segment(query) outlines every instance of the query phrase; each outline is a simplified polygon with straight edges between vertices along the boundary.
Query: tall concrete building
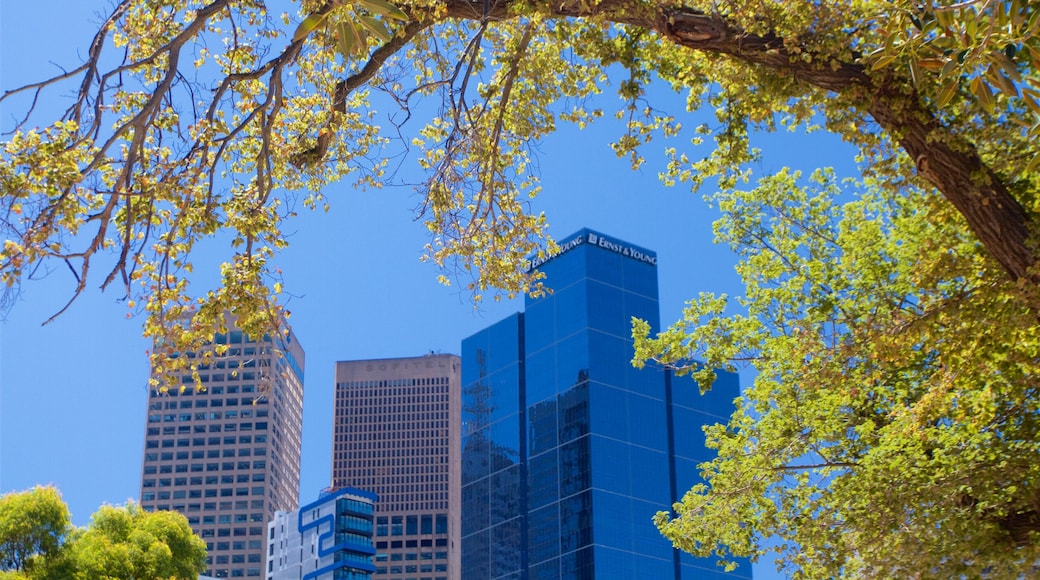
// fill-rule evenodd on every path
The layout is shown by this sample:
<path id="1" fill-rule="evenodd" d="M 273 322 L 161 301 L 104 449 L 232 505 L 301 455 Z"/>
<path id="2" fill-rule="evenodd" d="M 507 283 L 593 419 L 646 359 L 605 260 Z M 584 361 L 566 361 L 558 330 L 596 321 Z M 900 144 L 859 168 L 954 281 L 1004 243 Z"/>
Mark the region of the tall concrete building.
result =
<path id="1" fill-rule="evenodd" d="M 526 298 L 525 309 L 462 341 L 463 379 L 462 499 L 463 503 L 462 579 L 597 580 L 750 578 L 750 564 L 744 561 L 735 574 L 726 574 L 710 559 L 696 559 L 675 550 L 650 522 L 655 512 L 666 511 L 700 478 L 696 465 L 711 456 L 703 444 L 702 424 L 726 421 L 739 390 L 737 375 L 722 372 L 709 395 L 700 397 L 696 383 L 658 368 L 632 368 L 631 316 L 647 320 L 655 330 L 659 328 L 657 257 L 650 250 L 586 229 L 562 240 L 558 254 L 534 262 L 554 292 L 541 298 Z"/>
<path id="2" fill-rule="evenodd" d="M 264 577 L 267 525 L 277 511 L 293 511 L 298 504 L 302 418 L 304 353 L 294 335 L 274 341 L 270 339 L 255 340 L 236 330 L 215 336 L 213 345 L 227 345 L 227 351 L 199 370 L 205 390 L 196 391 L 190 373 L 181 377 L 183 392 L 172 389 L 167 393 L 149 393 L 140 503 L 145 510 L 172 510 L 185 514 L 193 530 L 206 542 L 208 553 L 206 574 L 217 578 Z M 183 356 L 197 357 L 199 353 L 187 353 Z"/>
<path id="3" fill-rule="evenodd" d="M 460 457 L 459 356 L 432 354 L 418 357 L 338 362 L 336 366 L 332 488 L 351 487 L 374 491 L 380 497 L 375 508 L 376 580 L 454 580 L 460 578 Z"/>

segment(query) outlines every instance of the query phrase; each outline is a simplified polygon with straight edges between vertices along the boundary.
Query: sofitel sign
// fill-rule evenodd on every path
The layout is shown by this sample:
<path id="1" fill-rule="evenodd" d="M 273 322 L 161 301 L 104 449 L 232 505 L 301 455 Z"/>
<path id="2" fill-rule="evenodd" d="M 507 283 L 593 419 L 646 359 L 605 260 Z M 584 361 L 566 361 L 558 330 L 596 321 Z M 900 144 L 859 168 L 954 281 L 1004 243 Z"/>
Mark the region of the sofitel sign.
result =
<path id="1" fill-rule="evenodd" d="M 558 252 L 542 257 L 536 256 L 530 260 L 528 270 L 535 269 L 557 257 L 583 244 L 587 244 L 609 250 L 635 260 L 656 266 L 656 256 L 648 254 L 637 248 L 611 239 L 596 233 L 589 232 L 578 235 L 558 245 Z"/>

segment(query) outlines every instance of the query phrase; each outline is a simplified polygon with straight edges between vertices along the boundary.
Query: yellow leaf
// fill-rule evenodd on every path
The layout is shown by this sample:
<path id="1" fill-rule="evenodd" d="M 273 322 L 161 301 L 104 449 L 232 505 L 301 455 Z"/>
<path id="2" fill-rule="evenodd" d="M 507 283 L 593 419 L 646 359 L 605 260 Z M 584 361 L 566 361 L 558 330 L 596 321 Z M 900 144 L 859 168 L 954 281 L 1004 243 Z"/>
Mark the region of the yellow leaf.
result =
<path id="1" fill-rule="evenodd" d="M 977 77 L 971 80 L 970 87 L 973 93 L 977 96 L 980 105 L 988 114 L 993 114 L 995 108 L 994 97 L 987 83 L 981 77 Z"/>
<path id="2" fill-rule="evenodd" d="M 959 85 L 959 80 L 955 78 L 948 82 L 946 84 L 940 91 L 936 99 L 936 105 L 939 107 L 943 107 L 948 104 L 956 92 Z"/>
<path id="3" fill-rule="evenodd" d="M 890 64 L 897 59 L 897 55 L 889 54 L 885 54 L 873 62 L 870 69 L 874 71 L 882 69 Z"/>
<path id="4" fill-rule="evenodd" d="M 1035 170 L 1040 169 L 1040 153 L 1036 154 L 1027 165 L 1023 172 L 1025 174 L 1032 174 Z"/>

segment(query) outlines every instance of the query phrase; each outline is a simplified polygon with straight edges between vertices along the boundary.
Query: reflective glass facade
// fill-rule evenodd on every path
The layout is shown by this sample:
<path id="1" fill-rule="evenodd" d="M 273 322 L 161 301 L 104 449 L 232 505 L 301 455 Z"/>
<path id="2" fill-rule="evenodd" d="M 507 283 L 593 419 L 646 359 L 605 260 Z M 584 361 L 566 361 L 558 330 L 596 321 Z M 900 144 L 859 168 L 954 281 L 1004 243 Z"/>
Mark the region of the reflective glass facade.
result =
<path id="1" fill-rule="evenodd" d="M 464 340 L 462 350 L 462 578 L 556 579 L 705 578 L 750 577 L 750 565 L 742 565 L 735 574 L 724 574 L 712 561 L 683 556 L 654 527 L 650 519 L 697 482 L 696 464 L 708 457 L 700 426 L 728 418 L 739 389 L 736 375 L 723 373 L 709 396 L 701 397 L 693 380 L 676 378 L 661 369 L 635 370 L 632 365 L 631 317 L 636 316 L 659 328 L 656 255 L 648 250 L 586 229 L 560 242 L 561 252 L 547 260 L 535 260 L 553 293 L 543 298 L 527 300 L 524 310 Z"/>

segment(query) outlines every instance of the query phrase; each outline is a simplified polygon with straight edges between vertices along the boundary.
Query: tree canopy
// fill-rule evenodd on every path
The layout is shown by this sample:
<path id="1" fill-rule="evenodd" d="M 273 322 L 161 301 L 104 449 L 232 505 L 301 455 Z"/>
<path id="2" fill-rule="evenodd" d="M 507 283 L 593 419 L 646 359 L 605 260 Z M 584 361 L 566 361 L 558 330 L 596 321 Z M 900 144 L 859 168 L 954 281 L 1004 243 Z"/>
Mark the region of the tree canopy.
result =
<path id="1" fill-rule="evenodd" d="M 46 558 L 58 552 L 71 526 L 71 521 L 68 509 L 57 490 L 51 487 L 39 487 L 23 493 L 13 493 L 0 497 L 0 570 L 28 571 L 33 569 L 36 557 Z"/>
<path id="2" fill-rule="evenodd" d="M 808 577 L 848 574 L 1017 574 L 1036 559 L 1039 488 L 1033 463 L 1038 295 L 1036 228 L 1040 122 L 1040 13 L 1030 0 L 753 2 L 605 0 L 556 2 L 432 0 L 305 0 L 289 5 L 259 0 L 121 0 L 101 22 L 80 66 L 29 86 L 5 88 L 4 103 L 24 102 L 27 116 L 5 142 L 0 167 L 4 240 L 0 276 L 12 293 L 43 264 L 66 263 L 74 275 L 73 299 L 92 282 L 121 287 L 159 347 L 152 355 L 154 369 L 199 364 L 172 353 L 200 349 L 231 311 L 249 334 L 275 333 L 282 316 L 277 252 L 288 244 L 283 229 L 298 203 L 321 208 L 323 187 L 342 179 L 373 188 L 389 180 L 387 146 L 398 136 L 426 174 L 421 214 L 432 234 L 425 255 L 468 283 L 476 297 L 497 287 L 507 293 L 542 290 L 524 260 L 542 247 L 547 220 L 529 212 L 525 199 L 540 192 L 533 147 L 564 122 L 584 126 L 611 112 L 591 107 L 588 97 L 615 87 L 625 103 L 614 113 L 626 128 L 612 146 L 638 168 L 648 142 L 679 135 L 683 118 L 660 113 L 648 99 L 648 83 L 665 83 L 686 95 L 689 109 L 713 108 L 717 119 L 688 144 L 668 143 L 664 182 L 714 190 L 722 215 L 717 235 L 743 256 L 744 314 L 726 314 L 722 296 L 692 301 L 685 318 L 656 340 L 636 324 L 637 360 L 655 359 L 683 368 L 696 357 L 709 367 L 691 368 L 708 384 L 711 366 L 750 363 L 760 373 L 729 427 L 711 433 L 721 455 L 661 529 L 683 549 L 760 556 L 773 533 L 789 542 L 782 561 Z M 832 131 L 858 148 L 862 181 L 843 185 L 823 172 L 811 180 L 785 170 L 745 192 L 760 154 L 749 142 L 753 130 Z M 230 240 L 219 289 L 192 290 L 192 249 L 203 239 Z M 38 119 L 32 104 L 60 90 L 73 92 L 60 119 Z M 394 109 L 393 123 L 377 124 L 376 106 Z"/>
<path id="3" fill-rule="evenodd" d="M 758 372 L 728 424 L 707 429 L 708 445 L 718 451 L 717 459 L 702 466 L 705 482 L 694 487 L 670 513 L 658 513 L 656 524 L 678 546 L 693 553 L 759 557 L 773 550 L 793 577 L 1019 578 L 1031 575 L 1040 556 L 1040 402 L 1037 367 L 1040 330 L 1032 311 L 1019 300 L 1019 289 L 980 248 L 951 207 L 922 190 L 880 188 L 875 180 L 844 184 L 826 171 L 801 181 L 795 172 L 764 177 L 754 189 L 729 191 L 716 198 L 723 213 L 716 234 L 742 256 L 738 269 L 746 285 L 745 313 L 727 313 L 727 297 L 705 294 L 688 304 L 683 320 L 653 339 L 644 323 L 636 324 L 637 358 L 653 358 L 693 373 L 708 388 L 715 368 L 750 362 Z"/>
<path id="4" fill-rule="evenodd" d="M 132 502 L 122 506 L 102 506 L 92 517 L 90 524 L 83 529 L 71 526 L 69 510 L 54 487 L 37 487 L 24 492 L 13 492 L 0 497 L 0 577 L 24 580 L 62 578 L 73 580 L 96 580 L 195 579 L 206 567 L 206 544 L 192 532 L 185 517 L 175 512 L 145 512 Z"/>

